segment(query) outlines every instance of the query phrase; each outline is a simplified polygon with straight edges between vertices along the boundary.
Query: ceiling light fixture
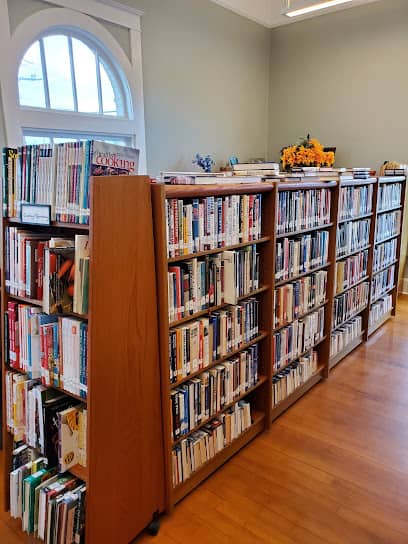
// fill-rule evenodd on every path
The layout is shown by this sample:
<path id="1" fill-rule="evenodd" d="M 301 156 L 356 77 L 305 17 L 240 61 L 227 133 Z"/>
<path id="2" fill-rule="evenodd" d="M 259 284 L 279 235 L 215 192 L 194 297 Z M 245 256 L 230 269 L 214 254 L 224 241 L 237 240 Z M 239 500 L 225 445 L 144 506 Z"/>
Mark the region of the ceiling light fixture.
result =
<path id="1" fill-rule="evenodd" d="M 295 17 L 307 14 L 316 11 L 333 7 L 342 4 L 347 3 L 353 0 L 327 0 L 329 1 L 320 2 L 307 7 L 297 9 L 285 12 L 285 15 L 289 17 Z"/>

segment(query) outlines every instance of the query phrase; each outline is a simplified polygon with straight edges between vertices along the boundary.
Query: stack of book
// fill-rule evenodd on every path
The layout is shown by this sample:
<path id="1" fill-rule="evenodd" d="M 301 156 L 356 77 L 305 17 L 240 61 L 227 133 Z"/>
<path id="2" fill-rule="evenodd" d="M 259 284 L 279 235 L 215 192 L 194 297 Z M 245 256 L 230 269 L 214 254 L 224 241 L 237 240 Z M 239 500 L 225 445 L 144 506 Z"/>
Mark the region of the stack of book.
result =
<path id="1" fill-rule="evenodd" d="M 377 208 L 379 212 L 392 208 L 400 206 L 401 202 L 402 188 L 402 183 L 396 183 L 394 184 L 380 184 L 378 192 L 378 199 Z"/>
<path id="2" fill-rule="evenodd" d="M 198 426 L 210 419 L 255 385 L 258 381 L 258 345 L 255 344 L 232 359 L 226 361 L 171 390 L 172 436 L 174 441 L 182 436 L 188 434 Z"/>
<path id="3" fill-rule="evenodd" d="M 300 230 L 309 229 L 316 227 L 320 227 L 330 223 L 330 215 L 331 193 L 330 189 L 315 189 L 303 191 L 280 191 L 278 195 L 278 203 L 277 234 L 289 234 Z"/>
<path id="4" fill-rule="evenodd" d="M 373 301 L 375 301 L 384 294 L 388 291 L 394 287 L 395 277 L 395 265 L 394 265 L 378 273 L 373 276 L 371 292 L 371 296 Z"/>
<path id="5" fill-rule="evenodd" d="M 225 303 L 236 304 L 239 297 L 248 295 L 259 288 L 259 257 L 255 244 L 236 251 L 226 251 L 213 256 L 207 256 L 200 258 L 193 258 L 180 264 L 168 267 L 168 288 L 169 318 L 171 322 L 194 314 L 207 308 Z"/>
<path id="6" fill-rule="evenodd" d="M 370 225 L 371 221 L 368 219 L 359 221 L 343 223 L 339 224 L 337 232 L 336 255 L 338 259 L 355 252 L 366 247 L 369 243 Z"/>
<path id="7" fill-rule="evenodd" d="M 317 370 L 317 363 L 318 359 L 317 352 L 313 351 L 305 355 L 295 362 L 286 367 L 284 370 L 273 376 L 272 397 L 272 407 L 275 407 L 290 395 L 299 387 L 310 379 Z"/>
<path id="8" fill-rule="evenodd" d="M 176 444 L 172 451 L 173 485 L 175 487 L 188 479 L 191 475 L 212 458 L 230 444 L 251 426 L 251 408 L 249 403 L 244 401 L 239 401 L 230 408 L 224 413 L 208 423 L 199 430 L 193 433 Z"/>
<path id="9" fill-rule="evenodd" d="M 166 221 L 167 255 L 170 258 L 223 247 L 259 239 L 261 235 L 261 195 L 254 195 L 229 195 L 221 197 L 210 196 L 205 198 L 181 199 L 166 199 Z"/>
<path id="10" fill-rule="evenodd" d="M 282 286 L 275 289 L 274 298 L 274 317 L 273 328 L 278 327 L 290 322 L 316 307 L 324 303 L 326 299 L 327 275 L 327 271 L 321 270 L 291 283 L 287 283 Z"/>
<path id="11" fill-rule="evenodd" d="M 381 243 L 388 238 L 399 235 L 400 231 L 401 223 L 401 211 L 400 210 L 382 214 L 377 217 L 376 230 L 376 243 Z"/>
<path id="12" fill-rule="evenodd" d="M 40 384 L 38 380 L 30 380 L 27 376 L 11 371 L 6 371 L 5 377 L 6 393 L 6 418 L 8 431 L 13 434 L 15 442 L 23 442 L 28 446 L 37 450 L 46 458 L 49 467 L 56 467 L 60 473 L 65 472 L 77 464 L 86 466 L 86 406 L 80 402 L 59 391 L 47 388 Z"/>
<path id="13" fill-rule="evenodd" d="M 252 163 L 239 163 L 232 165 L 232 169 L 234 176 L 256 176 L 278 178 L 279 174 L 279 163 L 269 162 L 256 162 Z"/>
<path id="14" fill-rule="evenodd" d="M 306 352 L 311 349 L 323 338 L 324 330 L 324 309 L 323 307 L 301 319 L 293 321 L 294 322 L 274 333 L 273 338 L 273 346 L 274 360 L 273 362 L 274 370 L 278 370 L 285 367 Z"/>
<path id="15" fill-rule="evenodd" d="M 369 287 L 369 282 L 364 282 L 338 296 L 334 300 L 332 322 L 332 328 L 336 328 L 344 323 L 356 314 L 360 313 L 367 305 L 368 301 Z"/>
<path id="16" fill-rule="evenodd" d="M 369 168 L 354 168 L 352 169 L 353 177 L 354 179 L 365 180 L 370 178 L 370 173 L 371 169 Z"/>
<path id="17" fill-rule="evenodd" d="M 172 185 L 216 185 L 235 184 L 258 183 L 262 182 L 264 176 L 263 172 L 256 171 L 256 172 L 245 171 L 243 172 L 221 172 L 217 173 L 195 172 L 162 172 L 160 175 L 160 181 L 165 184 Z"/>
<path id="18" fill-rule="evenodd" d="M 229 307 L 170 330 L 169 335 L 169 355 L 170 377 L 171 382 L 175 383 L 191 374 L 207 367 L 217 360 L 240 348 L 245 344 L 255 339 L 259 335 L 258 320 L 258 299 L 251 298 L 238 305 Z"/>
<path id="19" fill-rule="evenodd" d="M 369 185 L 361 186 L 348 186 L 340 188 L 339 205 L 339 220 L 341 221 L 351 219 L 371 213 L 372 209 L 373 183 Z"/>
<path id="20" fill-rule="evenodd" d="M 361 336 L 362 332 L 362 316 L 357 316 L 349 321 L 339 328 L 334 331 L 331 335 L 330 350 L 330 357 L 333 357 L 339 353 L 344 349 L 352 342 L 357 338 Z"/>
<path id="21" fill-rule="evenodd" d="M 138 168 L 139 150 L 92 140 L 89 141 L 69 142 L 53 145 L 47 144 L 29 145 L 16 148 L 3 148 L 3 183 L 2 188 L 4 217 L 19 218 L 22 204 L 50 205 L 51 219 L 58 222 L 88 224 L 90 212 L 89 205 L 90 200 L 89 189 L 91 176 L 137 174 Z"/>
<path id="22" fill-rule="evenodd" d="M 335 291 L 338 294 L 352 286 L 367 276 L 368 264 L 368 249 L 367 249 L 359 253 L 336 263 L 336 269 L 335 282 L 336 286 Z"/>
<path id="23" fill-rule="evenodd" d="M 382 317 L 391 312 L 393 307 L 392 300 L 392 294 L 390 294 L 380 298 L 376 302 L 372 304 L 370 311 L 369 320 L 369 326 L 373 326 L 376 323 L 381 320 Z"/>
<path id="24" fill-rule="evenodd" d="M 397 257 L 397 253 L 398 241 L 396 237 L 386 242 L 375 246 L 374 250 L 373 265 L 373 272 L 375 273 L 387 266 L 393 264 Z"/>
<path id="25" fill-rule="evenodd" d="M 277 282 L 290 279 L 304 273 L 311 272 L 316 268 L 322 267 L 327 264 L 328 255 L 329 235 L 329 231 L 317 231 L 316 233 L 304 235 L 293 238 L 283 238 L 276 243 L 275 280 Z"/>

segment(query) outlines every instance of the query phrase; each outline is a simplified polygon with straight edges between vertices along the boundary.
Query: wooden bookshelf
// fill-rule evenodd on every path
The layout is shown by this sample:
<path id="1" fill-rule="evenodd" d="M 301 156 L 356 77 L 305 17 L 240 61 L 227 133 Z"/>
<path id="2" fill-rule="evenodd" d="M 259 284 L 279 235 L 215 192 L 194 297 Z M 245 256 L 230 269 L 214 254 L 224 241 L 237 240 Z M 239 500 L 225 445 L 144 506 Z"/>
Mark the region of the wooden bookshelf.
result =
<path id="1" fill-rule="evenodd" d="M 369 303 L 366 311 L 364 317 L 363 327 L 366 331 L 364 337 L 365 340 L 381 327 L 390 317 L 395 316 L 397 303 L 398 291 L 398 274 L 400 263 L 400 257 L 402 237 L 402 224 L 404 215 L 406 188 L 406 178 L 402 176 L 392 176 L 388 177 L 379 177 L 375 188 L 373 201 L 374 219 L 370 235 L 370 242 L 373 248 L 370 252 L 369 267 L 370 284 Z M 399 231 L 388 236 L 376 236 L 376 230 L 379 218 L 386 215 L 400 210 L 401 216 L 401 222 Z M 390 262 L 383 264 L 380 268 L 374 269 L 374 256 L 375 248 L 379 245 L 394 239 L 397 239 L 396 258 Z M 401 200 L 399 204 L 380 208 L 379 193 L 381 187 L 387 184 L 392 184 L 399 183 L 402 185 L 401 192 Z M 387 270 L 394 265 L 394 284 L 379 294 L 374 294 L 372 289 L 375 276 Z M 374 322 L 370 317 L 372 310 L 372 306 L 383 297 L 390 294 L 392 295 L 392 301 L 391 310 L 387 312 Z"/>
<path id="2" fill-rule="evenodd" d="M 374 226 L 374 204 L 376 192 L 377 182 L 376 178 L 370 178 L 366 180 L 357 180 L 341 181 L 339 185 L 338 192 L 339 203 L 336 221 L 336 236 L 339 226 L 369 219 L 370 220 L 369 243 L 362 245 L 358 248 L 345 254 L 336 255 L 336 265 L 340 262 L 368 251 L 368 257 L 367 272 L 364 277 L 359 279 L 347 287 L 337 291 L 336 266 L 334 270 L 335 276 L 333 280 L 334 287 L 334 291 L 332 295 L 332 301 L 331 314 L 333 315 L 336 298 L 341 296 L 349 291 L 370 280 L 370 264 L 372 257 L 373 245 L 371 236 Z M 348 187 L 355 189 L 372 186 L 371 210 L 366 213 L 361 213 L 345 218 L 341 218 L 340 202 L 342 189 Z M 363 342 L 363 333 L 360 333 L 357 337 L 352 340 L 339 352 L 333 355 L 329 352 L 329 361 L 328 366 L 330 371 L 359 345 Z M 362 316 L 362 331 L 364 328 L 364 317 L 369 304 L 365 304 L 355 311 L 340 324 L 331 323 L 331 334 L 349 323 L 354 319 L 360 315 Z"/>
<path id="3" fill-rule="evenodd" d="M 149 177 L 141 176 L 94 177 L 91 181 L 91 217 L 89 226 L 54 223 L 49 227 L 24 225 L 27 230 L 40 229 L 53 235 L 73 236 L 77 232 L 89 232 L 91 250 L 90 269 L 89 314 L 83 318 L 89 319 L 88 346 L 87 447 L 87 468 L 75 465 L 70 472 L 87 483 L 86 530 L 86 541 L 90 543 L 107 542 L 130 542 L 151 522 L 155 512 L 164 510 L 163 462 L 157 317 L 155 310 L 156 303 L 155 264 Z M 9 509 L 9 476 L 13 439 L 6 429 L 5 371 L 9 369 L 3 364 L 3 381 L 4 509 Z M 9 300 L 41 306 L 42 302 L 6 294 L 5 288 L 4 265 L 5 257 L 3 248 L 2 261 L 2 311 L 4 315 Z M 6 225 L 23 226 L 19 221 L 3 219 L 2 240 L 4 249 L 4 234 Z M 13 526 L 20 522 L 10 520 Z"/>
<path id="4" fill-rule="evenodd" d="M 175 186 L 152 185 L 152 192 L 154 223 L 159 322 L 159 335 L 161 370 L 165 477 L 165 503 L 167 511 L 171 511 L 173 506 L 269 425 L 271 408 L 271 368 L 272 292 L 274 253 L 274 227 L 276 208 L 276 190 L 273 184 L 264 183 L 247 185 Z M 169 333 L 172 328 L 201 316 L 206 316 L 229 305 L 223 304 L 209 308 L 182 319 L 169 323 L 168 302 L 168 267 L 170 263 L 219 253 L 231 249 L 237 249 L 256 244 L 260 257 L 260 288 L 237 300 L 255 296 L 259 302 L 259 334 L 254 340 L 212 362 L 209 367 L 193 372 L 175 383 L 170 383 L 169 368 Z M 166 223 L 165 204 L 167 199 L 188 199 L 243 194 L 262 194 L 262 236 L 259 240 L 250 241 L 221 248 L 207 250 L 180 257 L 167 257 Z M 170 394 L 173 389 L 239 353 L 255 343 L 259 345 L 259 369 L 258 382 L 251 388 L 187 434 L 174 441 L 172 437 Z M 178 485 L 173 488 L 172 451 L 175 444 L 180 442 L 199 428 L 223 413 L 240 399 L 250 400 L 252 425 L 228 445 Z"/>

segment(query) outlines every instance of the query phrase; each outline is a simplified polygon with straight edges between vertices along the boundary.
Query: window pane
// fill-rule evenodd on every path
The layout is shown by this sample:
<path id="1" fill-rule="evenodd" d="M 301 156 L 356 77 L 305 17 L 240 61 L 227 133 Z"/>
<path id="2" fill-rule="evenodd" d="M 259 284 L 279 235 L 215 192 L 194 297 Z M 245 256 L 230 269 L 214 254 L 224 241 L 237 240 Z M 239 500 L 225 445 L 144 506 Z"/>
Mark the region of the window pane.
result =
<path id="1" fill-rule="evenodd" d="M 84 43 L 72 37 L 73 54 L 78 104 L 78 111 L 89 113 L 99 113 L 99 105 L 97 81 L 96 68 L 96 60 L 95 55 L 91 49 Z"/>
<path id="2" fill-rule="evenodd" d="M 49 144 L 52 142 L 51 141 L 50 137 L 44 136 L 39 136 L 25 135 L 24 138 L 24 142 L 26 145 L 45 144 Z"/>
<path id="3" fill-rule="evenodd" d="M 40 50 L 39 42 L 38 41 L 31 45 L 24 56 L 19 68 L 18 80 L 19 96 L 20 105 L 45 108 L 46 104 L 45 101 L 44 86 L 42 70 Z"/>
<path id="4" fill-rule="evenodd" d="M 116 99 L 115 93 L 110 79 L 102 62 L 100 62 L 101 85 L 102 91 L 102 97 L 103 113 L 106 115 L 118 115 Z"/>
<path id="5" fill-rule="evenodd" d="M 68 110 L 74 110 L 74 103 L 72 89 L 71 71 L 68 44 L 68 37 L 61 35 L 47 36 L 43 39 L 46 63 L 50 100 L 50 106 L 53 109 Z"/>

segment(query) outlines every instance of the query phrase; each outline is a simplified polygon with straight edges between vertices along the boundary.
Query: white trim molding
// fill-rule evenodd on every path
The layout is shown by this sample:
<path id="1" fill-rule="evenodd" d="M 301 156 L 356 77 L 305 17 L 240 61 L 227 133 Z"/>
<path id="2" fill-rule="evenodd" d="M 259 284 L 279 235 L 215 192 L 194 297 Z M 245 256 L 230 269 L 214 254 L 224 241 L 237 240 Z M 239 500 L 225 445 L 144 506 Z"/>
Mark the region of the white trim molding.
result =
<path id="1" fill-rule="evenodd" d="M 0 65 L 0 82 L 5 122 L 6 143 L 12 146 L 21 145 L 23 140 L 23 128 L 32 128 L 56 130 L 72 130 L 88 132 L 110 133 L 127 136 L 140 151 L 140 173 L 146 173 L 146 153 L 141 49 L 140 15 L 134 12 L 116 10 L 115 2 L 100 2 L 96 0 L 47 0 L 50 4 L 74 6 L 78 9 L 69 9 L 65 7 L 51 7 L 33 14 L 20 23 L 11 35 L 8 13 L 8 0 L 0 0 L 0 50 L 8 51 Z M 18 95 L 18 72 L 21 61 L 28 47 L 42 35 L 53 29 L 69 30 L 70 27 L 89 35 L 107 51 L 114 61 L 119 71 L 123 72 L 123 82 L 128 86 L 132 102 L 132 108 L 128 108 L 128 119 L 94 115 L 88 115 L 20 107 Z M 93 17 L 101 18 L 128 28 L 131 57 L 130 60 L 112 34 Z"/>

